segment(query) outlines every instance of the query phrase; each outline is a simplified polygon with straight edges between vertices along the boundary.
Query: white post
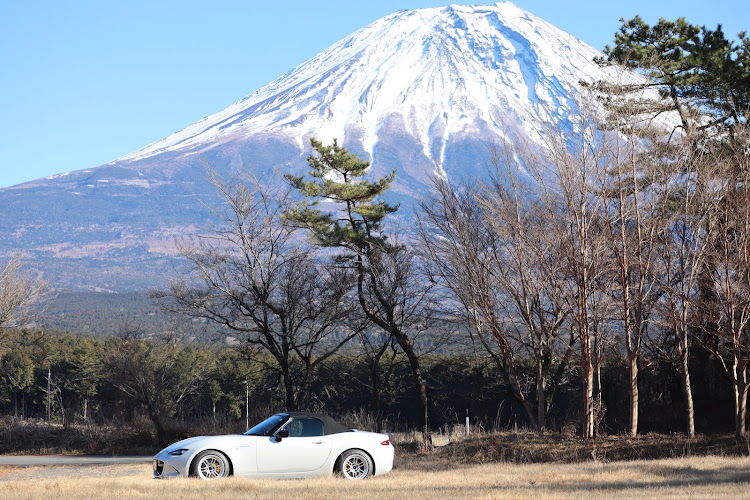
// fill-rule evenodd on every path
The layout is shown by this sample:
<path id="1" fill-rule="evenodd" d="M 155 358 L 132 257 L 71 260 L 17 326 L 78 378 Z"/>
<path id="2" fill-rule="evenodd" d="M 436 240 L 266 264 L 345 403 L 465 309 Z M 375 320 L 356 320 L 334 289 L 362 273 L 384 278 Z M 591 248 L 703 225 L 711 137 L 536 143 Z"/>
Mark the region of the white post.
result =
<path id="1" fill-rule="evenodd" d="M 47 421 L 49 422 L 51 419 L 51 369 L 48 369 L 47 386 Z"/>
<path id="2" fill-rule="evenodd" d="M 467 407 L 466 412 L 466 417 L 465 421 L 466 431 L 466 437 L 469 438 L 470 436 L 470 423 L 469 414 L 469 410 Z"/>
<path id="3" fill-rule="evenodd" d="M 246 388 L 246 423 L 245 430 L 249 429 L 249 389 L 248 380 L 245 380 Z"/>

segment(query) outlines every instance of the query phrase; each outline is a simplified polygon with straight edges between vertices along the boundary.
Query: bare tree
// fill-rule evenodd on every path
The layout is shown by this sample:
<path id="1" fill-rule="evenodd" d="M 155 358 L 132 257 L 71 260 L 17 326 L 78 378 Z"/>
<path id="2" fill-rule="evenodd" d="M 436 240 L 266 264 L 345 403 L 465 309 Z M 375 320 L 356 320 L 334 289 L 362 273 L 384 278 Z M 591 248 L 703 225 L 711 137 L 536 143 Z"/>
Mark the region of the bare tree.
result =
<path id="1" fill-rule="evenodd" d="M 555 388 L 565 370 L 573 338 L 566 338 L 561 347 L 556 345 L 565 317 L 553 289 L 550 273 L 555 250 L 546 246 L 544 221 L 535 210 L 537 204 L 528 191 L 524 191 L 515 171 L 506 176 L 509 167 L 500 173 L 502 159 L 495 155 L 493 159 L 495 170 L 492 185 L 479 189 L 465 187 L 455 190 L 444 181 L 436 180 L 434 197 L 421 205 L 420 221 L 423 247 L 430 265 L 431 274 L 451 296 L 444 303 L 446 310 L 463 310 L 476 337 L 490 354 L 503 375 L 512 395 L 523 407 L 532 426 L 541 433 L 547 426 L 547 415 Z M 534 360 L 533 387 L 526 388 L 519 370 L 519 362 L 527 356 Z"/>
<path id="2" fill-rule="evenodd" d="M 39 278 L 35 278 L 22 272 L 23 260 L 20 255 L 15 255 L 0 271 L 0 331 L 7 328 L 18 328 L 27 324 L 33 317 L 31 308 L 47 291 L 48 287 L 47 282 Z"/>
<path id="3" fill-rule="evenodd" d="M 570 134 L 560 130 L 546 133 L 547 161 L 527 162 L 537 182 L 546 211 L 545 217 L 552 222 L 550 236 L 559 241 L 560 271 L 556 286 L 567 312 L 568 325 L 578 338 L 578 364 L 582 384 L 583 408 L 582 434 L 586 439 L 595 437 L 597 417 L 596 412 L 600 405 L 600 390 L 601 349 L 607 335 L 604 326 L 609 305 L 607 294 L 611 288 L 607 258 L 608 250 L 604 236 L 603 203 L 600 193 L 607 157 L 607 145 L 591 117 L 593 112 L 582 104 Z"/>
<path id="4" fill-rule="evenodd" d="M 649 102 L 658 107 L 644 91 L 633 93 L 628 86 L 614 85 L 608 87 L 606 97 L 607 118 L 596 122 L 597 129 L 592 131 L 600 145 L 602 165 L 604 169 L 598 196 L 602 199 L 607 239 L 614 270 L 613 277 L 618 286 L 612 290 L 619 309 L 620 324 L 624 339 L 625 361 L 629 377 L 629 432 L 633 437 L 638 433 L 639 398 L 638 383 L 639 363 L 643 343 L 646 339 L 654 306 L 659 299 L 661 290 L 658 286 L 660 270 L 657 265 L 657 251 L 663 236 L 666 210 L 664 201 L 669 199 L 674 181 L 669 159 L 670 149 L 667 122 L 655 122 Z"/>
<path id="5" fill-rule="evenodd" d="M 169 290 L 158 295 L 169 298 L 173 309 L 194 317 L 206 318 L 244 336 L 248 346 L 269 353 L 274 362 L 266 367 L 277 373 L 284 391 L 286 408 L 293 411 L 299 408 L 302 396 L 317 367 L 358 333 L 336 329 L 338 322 L 347 316 L 350 301 L 344 300 L 353 283 L 348 270 L 324 265 L 320 258 L 303 240 L 296 230 L 281 221 L 281 215 L 289 206 L 289 190 L 274 184 L 264 188 L 256 179 L 232 179 L 228 183 L 209 171 L 209 177 L 221 196 L 224 206 L 213 211 L 220 222 L 213 233 L 199 238 L 197 243 L 183 244 L 180 249 L 190 264 L 188 276 L 172 284 Z"/>
<path id="6" fill-rule="evenodd" d="M 511 327 L 508 332 L 524 332 L 514 341 L 525 347 L 526 352 L 534 361 L 535 371 L 534 375 L 538 427 L 543 430 L 547 425 L 547 415 L 555 390 L 567 368 L 576 339 L 572 330 L 564 328 L 569 311 L 559 293 L 558 283 L 563 269 L 562 247 L 553 229 L 555 223 L 550 217 L 544 202 L 539 196 L 537 184 L 545 180 L 541 177 L 530 179 L 528 172 L 534 172 L 544 159 L 532 153 L 530 148 L 517 147 L 513 148 L 491 148 L 491 160 L 494 168 L 489 186 L 483 186 L 478 197 L 485 219 L 497 245 L 493 247 L 491 271 L 502 291 L 500 304 Z M 524 179 L 521 172 L 527 172 Z"/>
<path id="7" fill-rule="evenodd" d="M 746 435 L 747 394 L 750 387 L 750 289 L 750 158 L 748 151 L 750 133 L 746 125 L 735 129 L 736 135 L 719 144 L 715 144 L 712 153 L 721 169 L 719 175 L 708 186 L 714 196 L 715 207 L 712 211 L 716 226 L 714 241 L 709 249 L 709 262 L 707 266 L 710 270 L 714 288 L 718 327 L 715 342 L 706 342 L 706 347 L 714 353 L 733 384 L 735 412 L 735 432 L 738 438 Z M 703 303 L 702 307 L 709 308 L 715 304 Z M 707 331 L 709 337 L 715 332 Z"/>
<path id="8" fill-rule="evenodd" d="M 707 152 L 679 146 L 671 149 L 670 154 L 663 158 L 664 166 L 672 170 L 667 174 L 675 189 L 660 202 L 667 213 L 664 218 L 661 240 L 657 250 L 658 265 L 661 269 L 659 286 L 663 292 L 664 298 L 660 316 L 664 325 L 673 336 L 673 343 L 677 356 L 675 367 L 680 376 L 685 400 L 685 432 L 690 438 L 695 436 L 695 417 L 689 364 L 695 316 L 701 309 L 700 282 L 701 274 L 706 270 L 708 251 L 714 237 L 716 220 L 712 217 L 714 196 L 708 187 L 716 175 L 716 164 Z M 657 347 L 656 351 L 664 358 L 671 359 L 669 355 Z"/>
<path id="9" fill-rule="evenodd" d="M 17 390 L 22 389 L 30 384 L 32 366 L 27 356 L 13 349 L 21 336 L 10 333 L 10 329 L 22 328 L 30 323 L 34 317 L 32 306 L 47 293 L 48 283 L 40 278 L 33 277 L 22 272 L 23 262 L 21 255 L 16 255 L 7 262 L 4 267 L 0 267 L 0 372 L 4 374 L 0 379 L 5 379 L 6 387 L 0 388 L 0 393 L 12 392 L 15 400 Z M 24 333 L 24 341 L 36 342 L 38 338 L 29 339 Z M 10 354 L 3 348 L 3 344 L 10 346 Z"/>

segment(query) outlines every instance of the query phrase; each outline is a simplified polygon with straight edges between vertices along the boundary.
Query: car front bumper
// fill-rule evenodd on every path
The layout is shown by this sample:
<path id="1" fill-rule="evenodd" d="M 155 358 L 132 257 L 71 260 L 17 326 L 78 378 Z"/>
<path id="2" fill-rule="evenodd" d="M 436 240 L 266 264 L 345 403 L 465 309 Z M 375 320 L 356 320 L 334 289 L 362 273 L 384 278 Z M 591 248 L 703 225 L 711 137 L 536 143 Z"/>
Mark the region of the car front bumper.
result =
<path id="1" fill-rule="evenodd" d="M 156 457 L 152 459 L 153 469 L 153 477 L 157 479 L 164 479 L 182 477 L 187 477 L 186 466 L 185 462 L 178 460 L 170 460 L 164 461 Z"/>

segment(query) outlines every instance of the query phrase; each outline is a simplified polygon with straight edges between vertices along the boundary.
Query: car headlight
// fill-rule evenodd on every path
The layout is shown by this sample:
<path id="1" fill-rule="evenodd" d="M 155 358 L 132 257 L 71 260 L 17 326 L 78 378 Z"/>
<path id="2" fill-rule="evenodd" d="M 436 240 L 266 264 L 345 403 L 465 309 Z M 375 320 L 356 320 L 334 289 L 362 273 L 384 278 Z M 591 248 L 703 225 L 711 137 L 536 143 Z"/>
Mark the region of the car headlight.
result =
<path id="1" fill-rule="evenodd" d="M 168 455 L 175 456 L 179 456 L 183 454 L 189 450 L 187 449 L 181 448 L 183 449 L 179 449 L 168 452 Z"/>

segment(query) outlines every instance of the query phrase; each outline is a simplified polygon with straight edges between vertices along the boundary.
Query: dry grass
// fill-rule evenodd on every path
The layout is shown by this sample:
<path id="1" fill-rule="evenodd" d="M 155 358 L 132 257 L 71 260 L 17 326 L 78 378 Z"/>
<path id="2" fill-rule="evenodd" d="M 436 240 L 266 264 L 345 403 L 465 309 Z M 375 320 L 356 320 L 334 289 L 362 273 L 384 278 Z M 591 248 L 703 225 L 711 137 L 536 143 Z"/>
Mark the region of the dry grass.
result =
<path id="1" fill-rule="evenodd" d="M 5 500 L 51 498 L 58 500 L 113 498 L 120 500 L 143 499 L 237 499 L 294 499 L 367 498 L 371 500 L 406 498 L 495 499 L 518 498 L 566 499 L 685 498 L 726 499 L 750 498 L 750 458 L 700 457 L 683 459 L 577 464 L 499 464 L 463 465 L 456 468 L 437 472 L 400 468 L 386 475 L 361 482 L 350 482 L 331 477 L 308 480 L 286 481 L 233 478 L 212 482 L 193 480 L 158 481 L 151 479 L 148 465 L 103 467 L 96 469 L 76 469 L 74 475 L 50 476 L 51 469 L 45 468 L 10 471 L 0 482 L 0 498 Z"/>

